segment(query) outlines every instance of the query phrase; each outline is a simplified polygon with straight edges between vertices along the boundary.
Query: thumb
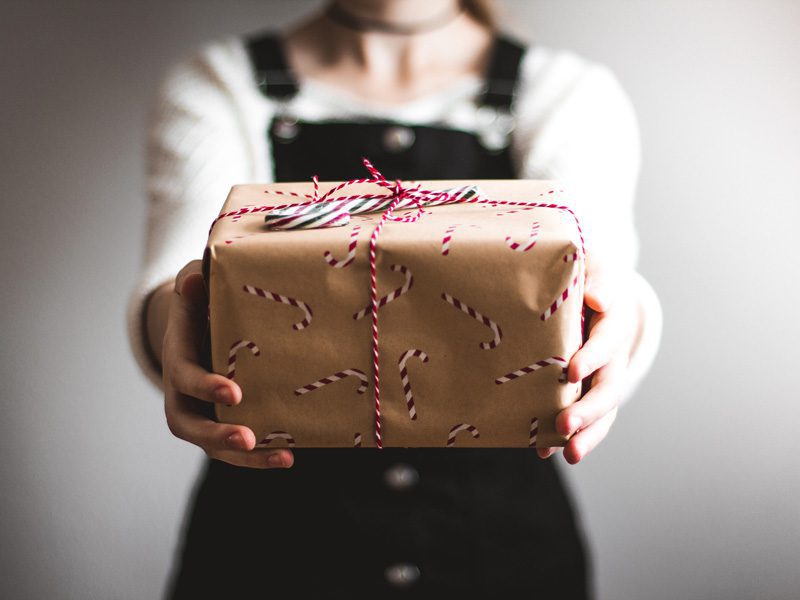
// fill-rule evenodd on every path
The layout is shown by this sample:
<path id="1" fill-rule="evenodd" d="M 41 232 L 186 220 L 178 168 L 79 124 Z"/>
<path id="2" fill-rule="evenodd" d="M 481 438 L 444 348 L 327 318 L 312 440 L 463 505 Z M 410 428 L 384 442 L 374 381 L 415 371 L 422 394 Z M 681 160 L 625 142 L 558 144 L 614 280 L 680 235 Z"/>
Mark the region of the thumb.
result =
<path id="1" fill-rule="evenodd" d="M 181 298 L 185 305 L 198 309 L 207 305 L 207 295 L 204 280 L 202 273 L 202 264 L 200 260 L 193 260 L 183 267 L 176 277 L 175 284 L 175 291 Z"/>
<path id="2" fill-rule="evenodd" d="M 597 275 L 591 276 L 587 276 L 587 282 L 584 297 L 584 303 L 596 312 L 605 312 L 609 310 L 613 302 L 613 286 L 609 284 L 609 280 Z"/>
<path id="3" fill-rule="evenodd" d="M 619 277 L 613 268 L 609 268 L 606 263 L 596 258 L 587 260 L 586 267 L 586 286 L 584 294 L 584 303 L 596 312 L 607 312 L 615 301 L 618 290 Z"/>

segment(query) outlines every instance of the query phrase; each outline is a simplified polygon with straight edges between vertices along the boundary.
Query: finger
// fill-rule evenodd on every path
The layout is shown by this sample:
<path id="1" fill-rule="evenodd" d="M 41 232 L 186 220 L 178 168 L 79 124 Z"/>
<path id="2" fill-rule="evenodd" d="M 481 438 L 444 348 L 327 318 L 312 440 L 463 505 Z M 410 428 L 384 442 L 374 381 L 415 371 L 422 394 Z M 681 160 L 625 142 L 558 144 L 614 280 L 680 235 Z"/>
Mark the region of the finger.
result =
<path id="1" fill-rule="evenodd" d="M 170 360 L 166 366 L 169 378 L 169 385 L 182 394 L 201 400 L 233 406 L 241 402 L 242 396 L 241 388 L 232 380 L 222 375 L 208 372 L 193 359 L 188 359 L 178 356 Z"/>
<path id="2" fill-rule="evenodd" d="M 218 374 L 211 373 L 201 366 L 203 359 L 201 355 L 202 340 L 207 326 L 207 319 L 204 300 L 201 311 L 191 305 L 191 300 L 184 296 L 174 295 L 170 311 L 170 320 L 164 343 L 164 372 L 166 385 L 174 387 L 181 393 L 210 402 L 216 402 L 232 405 L 239 403 L 241 399 L 241 391 L 238 385 L 228 378 Z M 187 277 L 197 277 L 189 275 L 183 278 L 185 292 Z"/>
<path id="3" fill-rule="evenodd" d="M 174 290 L 178 295 L 182 295 L 184 286 L 188 277 L 198 275 L 202 276 L 202 261 L 198 260 L 193 260 L 186 264 L 179 272 L 176 276 Z"/>
<path id="4" fill-rule="evenodd" d="M 618 409 L 614 409 L 598 420 L 591 425 L 581 430 L 570 439 L 565 447 L 563 452 L 565 460 L 570 464 L 576 464 L 586 457 L 606 436 L 617 415 Z"/>
<path id="5" fill-rule="evenodd" d="M 232 424 L 216 423 L 199 412 L 198 405 L 199 401 L 179 393 L 173 389 L 167 389 L 165 396 L 165 412 L 169 429 L 176 437 L 201 447 L 207 452 L 229 450 L 251 450 L 255 447 L 256 441 L 254 433 L 246 426 Z"/>
<path id="6" fill-rule="evenodd" d="M 208 302 L 203 277 L 198 274 L 190 274 L 183 278 L 179 293 L 174 294 L 170 306 L 170 317 L 171 321 L 177 318 L 193 335 L 202 334 L 208 321 Z"/>
<path id="7" fill-rule="evenodd" d="M 285 449 L 276 449 L 272 450 L 262 449 L 256 449 L 251 451 L 238 451 L 226 450 L 217 452 L 210 455 L 214 459 L 223 461 L 236 466 L 262 469 L 283 468 L 289 468 L 293 465 L 294 461 L 293 453 L 289 450 Z"/>
<path id="8" fill-rule="evenodd" d="M 555 422 L 556 431 L 560 434 L 566 436 L 571 436 L 579 430 L 592 424 L 617 407 L 623 394 L 625 379 L 625 365 L 623 359 L 614 357 L 610 362 L 595 373 L 590 390 L 579 400 L 563 410 L 557 416 Z"/>
<path id="9" fill-rule="evenodd" d="M 557 448 L 551 447 L 545 448 L 537 448 L 537 452 L 538 456 L 542 459 L 546 459 L 548 458 L 557 452 Z"/>
<path id="10" fill-rule="evenodd" d="M 587 261 L 586 279 L 586 285 L 584 293 L 584 302 L 592 309 L 599 312 L 605 312 L 609 310 L 614 303 L 617 293 L 618 286 L 616 282 L 616 277 L 612 275 L 612 270 L 598 266 L 600 261 Z"/>
<path id="11" fill-rule="evenodd" d="M 611 311 L 598 316 L 592 327 L 588 340 L 572 357 L 568 366 L 567 375 L 569 383 L 576 383 L 582 380 L 610 361 L 612 356 L 618 349 L 624 336 L 624 330 L 620 315 L 615 311 Z"/>

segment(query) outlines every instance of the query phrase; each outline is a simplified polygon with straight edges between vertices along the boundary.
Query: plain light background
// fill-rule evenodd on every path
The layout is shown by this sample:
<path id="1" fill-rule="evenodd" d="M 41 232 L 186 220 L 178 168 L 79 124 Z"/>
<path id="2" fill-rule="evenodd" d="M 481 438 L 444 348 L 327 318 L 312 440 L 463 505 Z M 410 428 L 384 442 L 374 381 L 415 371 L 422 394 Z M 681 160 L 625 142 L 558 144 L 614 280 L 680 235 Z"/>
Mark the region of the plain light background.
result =
<path id="1" fill-rule="evenodd" d="M 795 240 L 800 222 L 800 2 L 776 0 L 538 0 L 505 2 L 511 30 L 528 40 L 571 49 L 614 68 L 640 113 L 645 155 L 637 217 L 642 243 L 641 270 L 659 292 L 665 311 L 665 335 L 657 362 L 637 397 L 622 410 L 610 437 L 581 465 L 566 469 L 594 550 L 597 586 L 601 600 L 750 599 L 771 600 L 800 598 L 800 489 L 797 318 L 800 264 Z M 164 422 L 161 397 L 136 370 L 124 337 L 124 306 L 140 263 L 144 218 L 143 152 L 147 106 L 167 66 L 208 39 L 285 24 L 314 3 L 297 1 L 7 0 L 0 2 L 0 132 L 2 380 L 0 546 L 0 597 L 11 598 L 139 599 L 160 597 L 169 571 L 185 508 L 203 453 L 171 437 Z"/>

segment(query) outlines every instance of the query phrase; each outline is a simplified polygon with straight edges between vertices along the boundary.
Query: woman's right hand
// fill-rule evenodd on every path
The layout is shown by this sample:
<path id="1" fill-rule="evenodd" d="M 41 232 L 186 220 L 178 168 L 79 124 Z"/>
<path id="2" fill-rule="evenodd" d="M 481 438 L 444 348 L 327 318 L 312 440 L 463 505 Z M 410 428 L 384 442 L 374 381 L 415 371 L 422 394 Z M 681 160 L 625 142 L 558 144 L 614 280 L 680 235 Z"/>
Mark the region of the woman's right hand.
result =
<path id="1" fill-rule="evenodd" d="M 166 420 L 170 430 L 175 436 L 198 446 L 211 458 L 239 466 L 258 468 L 285 468 L 293 465 L 293 453 L 286 449 L 255 449 L 256 439 L 252 430 L 246 426 L 218 423 L 205 416 L 203 403 L 221 403 L 232 406 L 242 401 L 241 388 L 232 380 L 221 375 L 208 372 L 202 365 L 202 343 L 207 325 L 207 299 L 199 260 L 187 264 L 177 276 L 170 301 L 162 352 Z"/>

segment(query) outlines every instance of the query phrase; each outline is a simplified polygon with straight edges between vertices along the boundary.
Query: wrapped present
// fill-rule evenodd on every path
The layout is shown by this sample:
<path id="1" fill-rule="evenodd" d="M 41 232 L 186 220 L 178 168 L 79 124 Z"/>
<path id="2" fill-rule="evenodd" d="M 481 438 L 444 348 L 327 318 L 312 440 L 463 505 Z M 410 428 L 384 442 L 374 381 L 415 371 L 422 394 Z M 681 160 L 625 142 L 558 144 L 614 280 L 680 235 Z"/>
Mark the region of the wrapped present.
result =
<path id="1" fill-rule="evenodd" d="M 387 182 L 373 169 L 373 179 L 342 183 L 292 183 L 234 186 L 210 233 L 205 261 L 210 304 L 211 362 L 213 370 L 234 379 L 242 388 L 243 400 L 237 407 L 217 406 L 218 420 L 252 427 L 261 446 L 334 447 L 557 447 L 567 441 L 554 430 L 555 414 L 579 398 L 580 386 L 566 382 L 566 364 L 582 342 L 584 260 L 580 227 L 552 183 L 541 181 L 427 181 L 415 183 Z"/>

